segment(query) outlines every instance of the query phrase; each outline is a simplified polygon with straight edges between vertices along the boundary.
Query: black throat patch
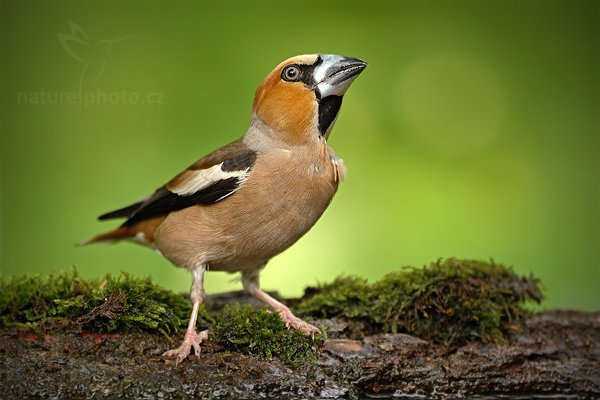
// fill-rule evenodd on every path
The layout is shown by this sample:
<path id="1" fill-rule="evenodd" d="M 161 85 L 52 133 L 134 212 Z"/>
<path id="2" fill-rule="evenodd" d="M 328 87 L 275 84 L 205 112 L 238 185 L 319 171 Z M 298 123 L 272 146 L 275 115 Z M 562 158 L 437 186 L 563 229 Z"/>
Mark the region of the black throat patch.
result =
<path id="1" fill-rule="evenodd" d="M 342 103 L 342 96 L 329 96 L 319 100 L 318 117 L 318 128 L 321 135 L 323 137 L 335 119 L 338 113 Z"/>

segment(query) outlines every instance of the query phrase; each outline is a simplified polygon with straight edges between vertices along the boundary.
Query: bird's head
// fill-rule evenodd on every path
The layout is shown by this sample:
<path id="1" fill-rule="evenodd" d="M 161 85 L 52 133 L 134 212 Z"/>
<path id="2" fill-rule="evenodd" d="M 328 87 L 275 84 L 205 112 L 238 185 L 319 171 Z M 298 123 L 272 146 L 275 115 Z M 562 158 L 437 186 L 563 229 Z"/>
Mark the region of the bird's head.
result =
<path id="1" fill-rule="evenodd" d="M 253 122 L 265 124 L 277 134 L 279 139 L 291 144 L 299 144 L 318 139 L 328 137 L 339 111 L 343 96 L 355 78 L 363 71 L 368 64 L 358 59 L 328 54 L 313 54 L 296 56 L 284 61 L 269 73 L 256 92 L 253 107 Z"/>

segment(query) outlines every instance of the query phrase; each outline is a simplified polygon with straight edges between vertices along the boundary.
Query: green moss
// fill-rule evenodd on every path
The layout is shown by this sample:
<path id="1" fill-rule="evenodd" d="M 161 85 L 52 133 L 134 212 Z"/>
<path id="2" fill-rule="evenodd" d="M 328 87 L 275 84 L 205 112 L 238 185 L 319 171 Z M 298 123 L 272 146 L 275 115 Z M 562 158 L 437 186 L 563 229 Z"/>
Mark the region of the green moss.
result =
<path id="1" fill-rule="evenodd" d="M 159 332 L 167 337 L 173 333 L 185 329 L 192 309 L 186 298 L 153 284 L 149 278 L 137 278 L 125 273 L 116 278 L 108 274 L 101 280 L 84 280 L 74 268 L 72 271 L 46 277 L 27 275 L 9 278 L 0 278 L 0 329 L 8 327 L 31 330 L 83 330 L 91 332 L 134 332 L 138 331 Z M 319 346 L 324 342 L 324 335 L 317 335 L 313 339 L 294 329 L 287 329 L 277 314 L 255 309 L 249 306 L 226 306 L 215 321 L 202 306 L 199 315 L 199 325 L 205 325 L 209 322 L 214 325 L 214 340 L 228 349 L 236 350 L 265 359 L 277 357 L 290 364 L 299 362 L 316 360 Z"/>
<path id="2" fill-rule="evenodd" d="M 421 269 L 409 267 L 387 275 L 373 284 L 360 277 L 342 277 L 317 289 L 313 295 L 303 300 L 297 308 L 301 314 L 324 318 L 339 316 L 368 323 L 373 328 L 388 332 L 405 332 L 427 339 L 450 344 L 473 340 L 502 341 L 511 330 L 517 329 L 521 320 L 527 313 L 525 305 L 528 301 L 541 301 L 542 297 L 537 278 L 516 276 L 512 269 L 496 263 L 468 260 L 449 259 L 437 261 Z M 140 331 L 159 332 L 166 336 L 185 328 L 192 308 L 185 298 L 153 284 L 149 278 L 137 278 L 125 273 L 117 278 L 107 275 L 103 280 L 84 280 L 74 268 L 71 272 L 47 277 L 27 276 L 0 279 L 0 326 L 35 329 L 72 329 L 102 332 L 127 332 Z M 314 339 L 285 326 L 277 314 L 240 305 L 225 307 L 215 320 L 201 307 L 199 325 L 214 324 L 214 341 L 228 349 L 235 350 L 264 359 L 279 358 L 288 363 L 316 360 L 319 347 L 324 343 L 325 335 L 316 335 Z"/>
<path id="3" fill-rule="evenodd" d="M 290 364 L 294 364 L 300 361 L 315 361 L 318 356 L 318 348 L 324 343 L 324 334 L 315 335 L 314 339 L 296 330 L 287 328 L 277 314 L 268 312 L 264 309 L 257 310 L 248 305 L 236 305 L 234 306 L 226 306 L 218 317 L 214 329 L 214 338 L 216 342 L 226 348 L 239 351 L 264 359 L 270 359 L 276 357 Z"/>
<path id="4" fill-rule="evenodd" d="M 116 278 L 108 274 L 103 280 L 84 280 L 74 268 L 70 273 L 64 273 L 43 278 L 29 275 L 0 280 L 0 327 L 11 327 L 35 329 L 73 328 L 99 332 L 129 332 L 140 331 L 159 332 L 166 336 L 185 327 L 191 311 L 191 307 L 184 297 L 175 294 L 152 283 L 150 278 L 137 278 L 125 273 Z M 211 320 L 207 313 L 203 309 L 198 320 L 202 321 Z"/>
<path id="5" fill-rule="evenodd" d="M 402 332 L 448 344 L 463 343 L 471 340 L 502 341 L 510 331 L 516 329 L 523 316 L 527 314 L 524 304 L 528 301 L 540 302 L 542 298 L 538 280 L 532 277 L 519 277 L 509 268 L 497 263 L 471 260 L 448 259 L 439 261 L 419 269 L 407 267 L 400 271 L 389 274 L 377 282 L 370 284 L 364 279 L 355 277 L 344 277 L 336 279 L 333 283 L 321 286 L 314 295 L 301 302 L 298 309 L 301 314 L 327 318 L 337 316 L 365 321 L 387 332 Z"/>

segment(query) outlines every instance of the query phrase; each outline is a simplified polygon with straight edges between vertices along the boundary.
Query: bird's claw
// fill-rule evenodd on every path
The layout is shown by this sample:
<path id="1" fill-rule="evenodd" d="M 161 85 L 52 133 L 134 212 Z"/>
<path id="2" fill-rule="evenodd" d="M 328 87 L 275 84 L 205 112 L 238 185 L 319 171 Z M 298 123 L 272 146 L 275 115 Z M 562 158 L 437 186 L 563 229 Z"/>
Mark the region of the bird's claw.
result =
<path id="1" fill-rule="evenodd" d="M 297 317 L 287 308 L 284 309 L 280 310 L 279 309 L 278 313 L 281 319 L 286 325 L 287 329 L 291 327 L 297 330 L 301 330 L 303 332 L 307 335 L 310 335 L 313 339 L 315 334 L 321 333 L 320 329 L 308 323 Z"/>
<path id="2" fill-rule="evenodd" d="M 176 365 L 186 359 L 190 353 L 193 346 L 194 350 L 194 354 L 199 357 L 201 352 L 200 343 L 208 338 L 208 332 L 209 331 L 205 330 L 198 333 L 194 331 L 190 331 L 186 332 L 184 339 L 180 346 L 178 348 L 166 351 L 162 356 L 166 358 L 176 357 Z"/>

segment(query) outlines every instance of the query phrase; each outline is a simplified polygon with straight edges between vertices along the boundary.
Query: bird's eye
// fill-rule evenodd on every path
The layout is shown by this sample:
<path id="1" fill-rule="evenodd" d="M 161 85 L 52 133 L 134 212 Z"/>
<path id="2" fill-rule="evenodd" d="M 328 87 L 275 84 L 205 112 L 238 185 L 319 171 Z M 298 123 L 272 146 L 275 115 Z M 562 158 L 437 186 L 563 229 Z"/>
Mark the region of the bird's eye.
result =
<path id="1" fill-rule="evenodd" d="M 294 82 L 300 80 L 301 76 L 301 72 L 299 67 L 296 65 L 290 65 L 286 67 L 285 67 L 282 72 L 282 79 L 289 82 Z"/>

